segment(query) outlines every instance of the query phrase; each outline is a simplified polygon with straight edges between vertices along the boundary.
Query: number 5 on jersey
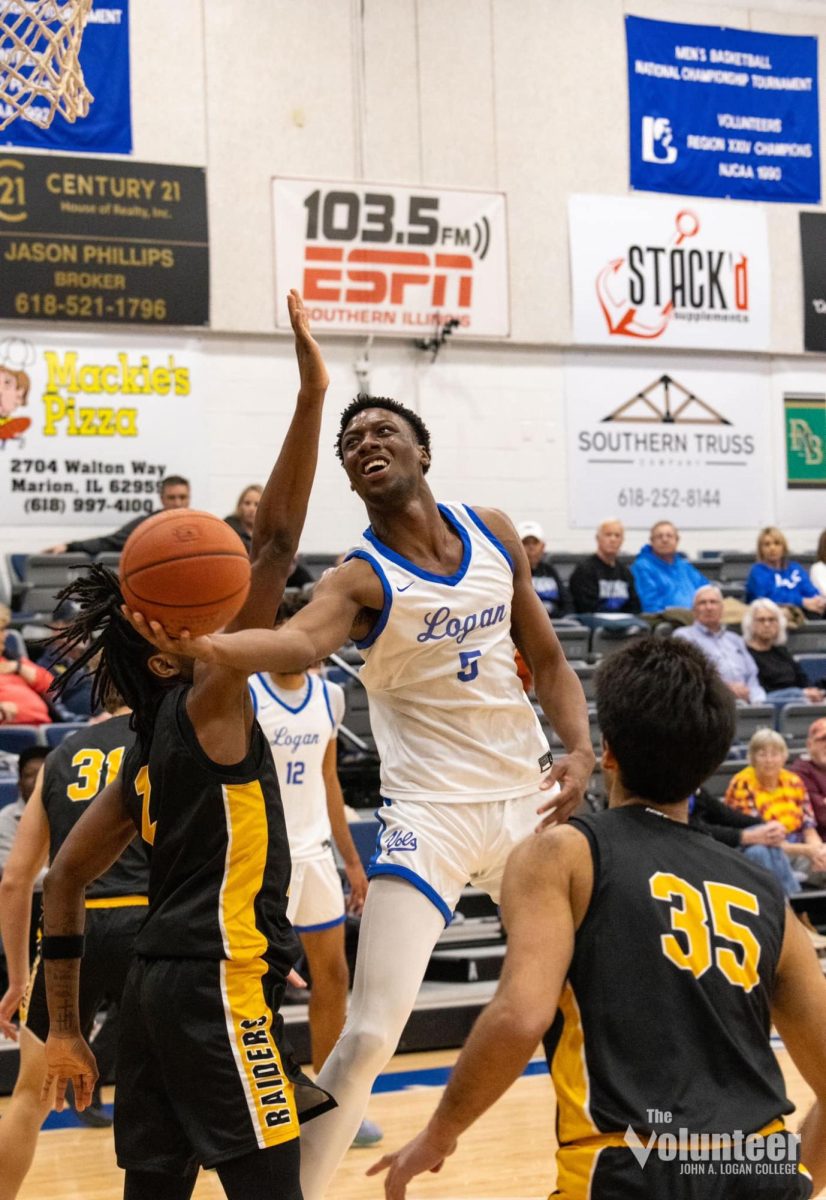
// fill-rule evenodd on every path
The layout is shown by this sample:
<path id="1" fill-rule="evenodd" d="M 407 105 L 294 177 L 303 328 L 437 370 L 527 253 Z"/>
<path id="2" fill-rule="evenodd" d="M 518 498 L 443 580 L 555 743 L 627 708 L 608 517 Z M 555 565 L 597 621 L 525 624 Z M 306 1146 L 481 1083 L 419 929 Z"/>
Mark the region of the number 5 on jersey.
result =
<path id="1" fill-rule="evenodd" d="M 459 652 L 461 669 L 457 674 L 458 679 L 463 682 L 469 682 L 477 678 L 478 674 L 478 664 L 477 660 L 481 657 L 481 651 L 477 650 Z"/>

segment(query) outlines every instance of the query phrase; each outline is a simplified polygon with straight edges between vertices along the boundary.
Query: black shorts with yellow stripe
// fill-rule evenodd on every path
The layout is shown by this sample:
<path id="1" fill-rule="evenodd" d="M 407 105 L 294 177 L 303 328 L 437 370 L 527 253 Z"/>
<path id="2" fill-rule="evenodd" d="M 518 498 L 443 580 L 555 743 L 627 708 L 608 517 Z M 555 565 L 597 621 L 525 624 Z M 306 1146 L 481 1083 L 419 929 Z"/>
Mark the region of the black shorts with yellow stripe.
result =
<path id="1" fill-rule="evenodd" d="M 134 941 L 146 915 L 146 897 L 117 897 L 108 899 L 87 900 L 85 949 L 81 965 L 79 985 L 79 1007 L 81 1027 L 84 1036 L 88 1039 L 96 1014 L 105 1003 L 119 1003 L 133 957 Z M 45 987 L 45 974 L 38 950 L 32 970 L 26 995 L 20 1009 L 21 1021 L 33 1035 L 45 1043 L 49 1030 L 49 1020 Z"/>
<path id="2" fill-rule="evenodd" d="M 298 1137 L 299 1123 L 334 1107 L 334 1101 L 300 1072 L 287 1045 L 277 1007 L 282 989 L 261 959 L 244 962 L 135 957 L 122 1000 L 115 1113 L 115 1142 L 119 1166 L 125 1169 L 183 1174 L 199 1166 L 209 1167 Z"/>
<path id="3" fill-rule="evenodd" d="M 663 1160 L 652 1152 L 642 1166 L 626 1146 L 606 1145 L 605 1139 L 595 1138 L 590 1141 L 561 1147 L 557 1152 L 557 1190 L 551 1193 L 549 1200 L 805 1200 L 812 1195 L 811 1176 L 797 1164 L 782 1162 L 732 1162 Z"/>

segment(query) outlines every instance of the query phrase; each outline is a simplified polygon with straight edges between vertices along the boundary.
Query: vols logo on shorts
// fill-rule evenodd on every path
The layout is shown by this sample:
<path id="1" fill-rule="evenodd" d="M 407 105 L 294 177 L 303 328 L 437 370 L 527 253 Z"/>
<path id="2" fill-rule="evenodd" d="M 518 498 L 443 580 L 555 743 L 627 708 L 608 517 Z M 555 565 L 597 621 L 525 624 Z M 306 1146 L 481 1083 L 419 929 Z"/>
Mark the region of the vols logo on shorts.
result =
<path id="1" fill-rule="evenodd" d="M 415 833 L 395 830 L 389 834 L 386 846 L 386 852 L 389 853 L 396 851 L 413 851 L 417 849 L 417 839 Z"/>

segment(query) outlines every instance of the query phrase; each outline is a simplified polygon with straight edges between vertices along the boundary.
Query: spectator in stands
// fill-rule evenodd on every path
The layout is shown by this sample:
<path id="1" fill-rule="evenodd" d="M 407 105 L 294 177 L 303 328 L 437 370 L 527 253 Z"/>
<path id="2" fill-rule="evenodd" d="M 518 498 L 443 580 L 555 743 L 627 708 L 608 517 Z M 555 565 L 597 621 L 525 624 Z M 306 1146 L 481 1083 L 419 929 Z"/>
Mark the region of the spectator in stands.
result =
<path id="1" fill-rule="evenodd" d="M 53 674 L 26 658 L 12 659 L 0 655 L 0 722 L 7 724 L 38 725 L 51 723 L 52 717 L 45 696 L 53 680 Z"/>
<path id="2" fill-rule="evenodd" d="M 787 631 L 786 613 L 770 599 L 757 599 L 748 606 L 742 621 L 743 636 L 749 651 L 757 666 L 759 682 L 765 691 L 767 701 L 780 706 L 786 703 L 818 703 L 825 698 L 820 688 L 810 686 L 805 672 L 786 647 Z"/>
<path id="3" fill-rule="evenodd" d="M 664 613 L 670 609 L 691 609 L 695 590 L 709 581 L 688 560 L 684 554 L 678 552 L 679 533 L 671 521 L 659 521 L 650 530 L 650 542 L 642 548 L 632 565 L 632 571 L 643 612 L 651 613 Z"/>
<path id="4" fill-rule="evenodd" d="M 794 772 L 803 780 L 814 814 L 818 832 L 826 841 L 826 718 L 820 717 L 809 726 L 805 755 L 797 758 L 790 766 L 790 770 Z"/>
<path id="5" fill-rule="evenodd" d="M 2 876 L 16 833 L 19 822 L 26 805 L 33 792 L 38 773 L 44 760 L 50 752 L 49 746 L 35 745 L 25 749 L 20 753 L 18 761 L 18 800 L 0 809 L 0 876 Z M 36 879 L 35 890 L 42 891 L 42 881 L 46 870 L 45 866 Z"/>
<path id="6" fill-rule="evenodd" d="M 617 560 L 624 540 L 624 527 L 618 519 L 608 519 L 600 524 L 596 532 L 597 552 L 577 566 L 571 575 L 569 586 L 574 610 L 580 622 L 591 628 L 615 629 L 620 633 L 636 627 L 648 629 L 648 624 L 636 615 L 642 610 L 630 569 Z"/>
<path id="7" fill-rule="evenodd" d="M 826 878 L 826 848 L 817 830 L 814 815 L 803 781 L 797 774 L 785 769 L 789 749 L 782 736 L 773 730 L 764 728 L 756 731 L 749 743 L 749 766 L 732 777 L 724 799 L 732 807 L 751 816 L 759 816 L 763 821 L 780 821 L 787 833 L 780 848 L 789 861 L 784 863 L 773 853 L 775 846 L 748 846 L 744 852 L 749 856 L 776 873 L 788 895 L 800 890 L 783 872 L 788 865 L 795 871 L 807 876 L 810 882 L 820 887 Z"/>
<path id="8" fill-rule="evenodd" d="M 142 514 L 108 535 L 55 545 L 45 550 L 46 554 L 59 554 L 69 552 L 84 552 L 93 556 L 105 552 L 118 553 L 122 550 L 131 532 L 144 521 L 157 512 L 190 507 L 190 485 L 188 480 L 178 475 L 171 475 L 160 481 L 159 488 L 161 508 L 150 513 Z"/>
<path id="9" fill-rule="evenodd" d="M 570 603 L 567 591 L 560 576 L 545 554 L 546 547 L 542 528 L 537 521 L 523 521 L 517 527 L 518 535 L 522 543 L 529 561 L 534 588 L 551 618 L 564 617 L 570 610 Z"/>
<path id="10" fill-rule="evenodd" d="M 722 623 L 723 609 L 723 599 L 721 591 L 716 585 L 706 583 L 695 591 L 692 606 L 694 624 L 676 630 L 673 636 L 691 642 L 704 652 L 716 666 L 723 680 L 731 690 L 740 703 L 763 703 L 766 698 L 765 691 L 759 682 L 757 666 L 741 636 L 724 628 Z"/>
<path id="11" fill-rule="evenodd" d="M 816 554 L 816 560 L 810 570 L 810 579 L 813 584 L 821 595 L 826 596 L 826 530 L 824 530 L 819 537 Z"/>
<path id="12" fill-rule="evenodd" d="M 786 831 L 779 821 L 764 822 L 760 817 L 747 814 L 729 806 L 715 797 L 701 786 L 689 799 L 689 825 L 699 829 L 734 849 L 744 849 L 750 845 L 771 846 L 780 846 L 785 839 Z"/>
<path id="13" fill-rule="evenodd" d="M 745 596 L 747 604 L 758 598 L 772 599 L 776 604 L 800 607 L 810 617 L 821 617 L 826 607 L 826 596 L 820 594 L 800 564 L 790 559 L 788 543 L 784 535 L 778 528 L 769 526 L 760 531 L 757 546 L 757 560 L 746 577 Z"/>
<path id="14" fill-rule="evenodd" d="M 246 487 L 239 496 L 234 512 L 223 519 L 239 535 L 249 553 L 251 547 L 253 526 L 257 509 L 263 489 L 261 485 L 253 484 Z"/>

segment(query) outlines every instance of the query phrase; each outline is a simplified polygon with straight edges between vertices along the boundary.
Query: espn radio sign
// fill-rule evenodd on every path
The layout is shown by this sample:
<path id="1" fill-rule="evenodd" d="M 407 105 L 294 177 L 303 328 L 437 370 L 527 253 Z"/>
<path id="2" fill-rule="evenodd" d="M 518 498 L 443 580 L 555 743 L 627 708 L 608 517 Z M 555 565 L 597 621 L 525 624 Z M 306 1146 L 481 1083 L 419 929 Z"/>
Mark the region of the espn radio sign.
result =
<path id="1" fill-rule="evenodd" d="M 503 194 L 277 178 L 273 182 L 275 244 L 276 326 L 290 328 L 285 295 L 297 279 L 315 329 L 419 336 L 450 320 L 458 322 L 456 333 L 484 337 L 509 336 L 508 272 L 505 198 Z"/>

